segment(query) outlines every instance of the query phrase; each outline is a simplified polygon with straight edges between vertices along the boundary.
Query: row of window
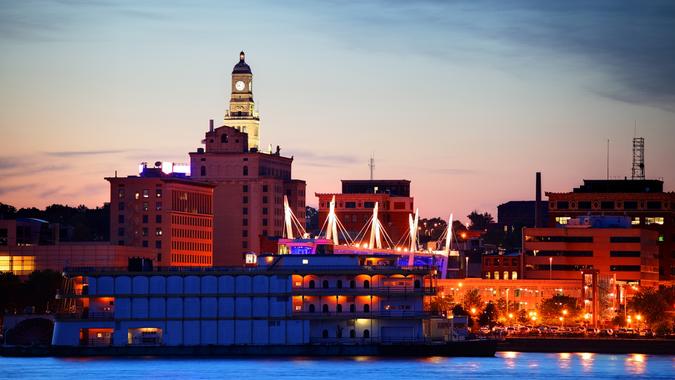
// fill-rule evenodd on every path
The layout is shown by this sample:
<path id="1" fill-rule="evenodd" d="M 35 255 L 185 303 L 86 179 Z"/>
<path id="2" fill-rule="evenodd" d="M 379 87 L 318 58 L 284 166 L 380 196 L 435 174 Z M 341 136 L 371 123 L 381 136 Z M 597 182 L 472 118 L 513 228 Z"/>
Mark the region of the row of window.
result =
<path id="1" fill-rule="evenodd" d="M 193 251 L 212 252 L 212 245 L 208 243 L 194 242 L 176 241 L 172 241 L 172 249 L 176 250 L 185 251 Z"/>
<path id="2" fill-rule="evenodd" d="M 576 243 L 593 243 L 593 236 L 537 236 L 525 235 L 525 242 L 553 242 Z M 641 241 L 640 236 L 611 236 L 610 239 L 610 243 L 640 243 Z"/>
<path id="3" fill-rule="evenodd" d="M 162 244 L 161 240 L 156 240 L 155 243 L 155 247 L 156 249 L 160 249 L 162 248 Z M 142 242 L 142 246 L 147 248 L 148 246 L 149 248 L 149 243 L 147 240 L 143 240 Z M 120 245 L 124 245 L 122 241 L 122 244 L 118 244 Z"/>
<path id="4" fill-rule="evenodd" d="M 505 266 L 517 266 L 519 261 L 518 258 L 498 257 L 494 258 L 488 257 L 484 257 L 483 259 L 485 265 L 489 265 L 498 266 L 502 265 Z"/>
<path id="5" fill-rule="evenodd" d="M 550 270 L 557 271 L 575 271 L 592 270 L 594 265 L 585 265 L 577 264 L 579 265 L 570 264 L 572 265 L 560 264 L 540 264 L 536 265 L 536 269 L 540 271 L 546 271 Z M 528 265 L 527 268 L 532 268 L 532 266 Z"/>
<path id="6" fill-rule="evenodd" d="M 184 263 L 197 264 L 212 265 L 212 258 L 209 256 L 196 255 L 184 254 L 172 254 L 172 263 Z"/>
<path id="7" fill-rule="evenodd" d="M 313 313 L 317 311 L 314 304 L 307 305 L 307 310 L 309 313 Z M 365 314 L 370 312 L 370 304 L 362 304 L 362 310 Z M 343 312 L 343 304 L 336 304 L 334 312 L 339 313 Z M 328 313 L 331 311 L 328 304 L 322 304 L 322 313 Z M 353 313 L 357 312 L 356 305 L 351 303 L 349 306 L 349 313 Z M 294 309 L 298 312 L 303 312 L 302 305 L 295 305 Z"/>
<path id="8" fill-rule="evenodd" d="M 554 207 L 559 210 L 573 209 L 584 210 L 598 209 L 605 210 L 613 210 L 617 209 L 630 210 L 637 210 L 638 208 L 652 210 L 659 210 L 668 208 L 666 203 L 659 201 L 648 201 L 644 202 L 632 201 L 577 201 L 579 202 L 571 201 L 558 201 L 556 202 L 551 202 L 551 207 Z"/>
<path id="9" fill-rule="evenodd" d="M 138 200 L 142 198 L 150 198 L 152 192 L 148 189 L 143 189 L 142 192 L 135 192 L 134 195 L 134 199 Z M 118 198 L 120 199 L 124 199 L 125 195 L 125 189 L 122 184 L 118 189 Z M 162 189 L 160 188 L 156 188 L 154 192 L 155 199 L 156 198 L 161 198 L 162 196 Z"/>
<path id="10" fill-rule="evenodd" d="M 147 237 L 149 233 L 149 229 L 147 227 L 143 227 L 141 230 L 141 234 L 143 237 Z M 155 236 L 162 236 L 163 234 L 163 232 L 161 228 L 157 227 L 155 230 Z"/>
<path id="11" fill-rule="evenodd" d="M 500 280 L 500 273 L 499 271 L 496 271 L 492 272 L 485 272 L 485 278 L 490 280 L 492 275 L 493 276 L 492 278 L 496 280 Z M 516 280 L 518 279 L 518 275 L 517 271 L 512 271 L 511 274 L 511 280 Z M 509 279 L 509 271 L 503 271 L 503 274 L 502 279 L 507 280 Z"/>
<path id="12" fill-rule="evenodd" d="M 212 197 L 209 195 L 200 193 L 183 191 L 183 192 L 174 191 L 172 194 L 172 210 L 200 214 L 212 214 Z"/>
<path id="13" fill-rule="evenodd" d="M 172 215 L 171 218 L 172 224 L 177 225 L 184 225 L 204 227 L 212 227 L 212 220 L 208 218 L 179 215 Z"/>
<path id="14" fill-rule="evenodd" d="M 176 238 L 189 238 L 209 240 L 213 237 L 211 231 L 206 231 L 189 229 L 173 228 L 172 231 L 172 236 Z"/>

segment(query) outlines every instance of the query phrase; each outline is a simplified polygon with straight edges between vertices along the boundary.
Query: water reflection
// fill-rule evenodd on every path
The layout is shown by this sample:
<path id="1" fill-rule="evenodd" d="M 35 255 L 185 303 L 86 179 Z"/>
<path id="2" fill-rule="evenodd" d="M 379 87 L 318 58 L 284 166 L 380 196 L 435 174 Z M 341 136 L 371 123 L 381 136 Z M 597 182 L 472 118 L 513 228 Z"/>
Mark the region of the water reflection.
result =
<path id="1" fill-rule="evenodd" d="M 506 368 L 510 369 L 514 369 L 516 368 L 517 360 L 516 360 L 520 354 L 519 352 L 508 351 L 506 352 L 501 352 L 497 354 L 500 355 L 505 359 L 504 365 L 505 363 Z"/>
<path id="2" fill-rule="evenodd" d="M 570 369 L 571 361 L 571 354 L 569 353 L 559 353 L 559 361 L 558 359 L 559 364 L 559 368 L 564 369 Z"/>
<path id="3" fill-rule="evenodd" d="M 596 354 L 590 353 L 581 353 L 577 355 L 579 355 L 581 359 L 581 364 L 584 372 L 589 372 L 593 369 L 594 355 Z"/>
<path id="4" fill-rule="evenodd" d="M 632 374 L 644 374 L 646 366 L 646 356 L 642 354 L 633 354 L 626 357 L 625 361 L 625 365 L 626 371 Z"/>

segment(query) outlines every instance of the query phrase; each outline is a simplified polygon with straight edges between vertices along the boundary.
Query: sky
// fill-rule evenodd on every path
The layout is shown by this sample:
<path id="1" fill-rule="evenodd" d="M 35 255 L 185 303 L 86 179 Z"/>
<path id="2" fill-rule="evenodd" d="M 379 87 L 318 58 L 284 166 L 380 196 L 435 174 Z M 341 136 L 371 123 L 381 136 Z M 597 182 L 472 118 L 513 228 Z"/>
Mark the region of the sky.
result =
<path id="1" fill-rule="evenodd" d="M 189 162 L 188 152 L 198 148 L 211 119 L 222 120 L 229 99 L 230 73 L 243 49 L 254 74 L 254 97 L 261 116 L 261 146 L 280 145 L 282 155 L 294 156 L 293 177 L 307 180 L 308 205 L 317 205 L 314 192 L 340 192 L 340 179 L 367 179 L 369 156 L 375 156 L 375 179 L 411 179 L 413 197 L 422 217 L 456 215 L 462 222 L 473 209 L 495 213 L 497 205 L 506 201 L 533 199 L 535 171 L 542 171 L 544 191 L 567 192 L 585 179 L 606 178 L 608 138 L 610 177 L 622 178 L 631 174 L 632 137 L 645 137 L 647 178 L 662 178 L 669 192 L 675 184 L 675 3 L 668 1 L 385 1 L 160 1 L 0 0 L 0 201 L 19 207 L 62 204 L 98 206 L 110 198 L 106 176 L 136 174 L 139 161 Z"/>

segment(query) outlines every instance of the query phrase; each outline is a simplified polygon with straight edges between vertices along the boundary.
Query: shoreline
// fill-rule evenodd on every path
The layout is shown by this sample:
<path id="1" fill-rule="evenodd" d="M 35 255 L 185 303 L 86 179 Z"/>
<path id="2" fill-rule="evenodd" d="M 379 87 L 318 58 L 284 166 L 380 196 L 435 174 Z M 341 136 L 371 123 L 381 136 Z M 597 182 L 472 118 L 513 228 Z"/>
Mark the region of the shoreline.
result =
<path id="1" fill-rule="evenodd" d="M 532 352 L 549 353 L 583 352 L 605 354 L 641 354 L 664 355 L 675 355 L 675 339 L 623 339 L 619 338 L 603 339 L 567 338 L 566 337 L 552 338 L 544 338 L 510 337 L 498 342 L 498 351 Z"/>

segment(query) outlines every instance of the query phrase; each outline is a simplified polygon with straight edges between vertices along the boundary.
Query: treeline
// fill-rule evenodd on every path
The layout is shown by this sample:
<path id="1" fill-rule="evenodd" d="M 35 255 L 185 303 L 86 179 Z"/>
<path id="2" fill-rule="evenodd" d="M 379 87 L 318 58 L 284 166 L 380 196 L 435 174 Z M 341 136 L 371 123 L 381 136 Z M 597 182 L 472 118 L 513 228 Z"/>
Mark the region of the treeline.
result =
<path id="1" fill-rule="evenodd" d="M 73 207 L 65 205 L 55 204 L 48 206 L 43 210 L 34 207 L 17 209 L 11 205 L 0 203 L 0 219 L 37 218 L 53 223 L 59 223 L 60 235 L 60 241 L 109 241 L 109 218 L 110 212 L 108 203 L 102 207 L 88 208 L 83 205 L 77 207 Z"/>
<path id="2" fill-rule="evenodd" d="M 6 272 L 0 273 L 0 311 L 1 315 L 27 312 L 44 313 L 48 311 L 52 312 L 56 311 L 56 301 L 55 296 L 57 291 L 63 287 L 64 279 L 60 273 L 49 270 L 37 271 L 32 273 L 23 280 L 19 277 L 10 272 Z"/>

